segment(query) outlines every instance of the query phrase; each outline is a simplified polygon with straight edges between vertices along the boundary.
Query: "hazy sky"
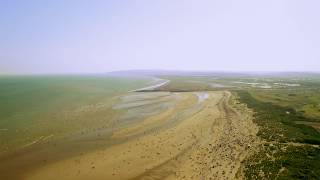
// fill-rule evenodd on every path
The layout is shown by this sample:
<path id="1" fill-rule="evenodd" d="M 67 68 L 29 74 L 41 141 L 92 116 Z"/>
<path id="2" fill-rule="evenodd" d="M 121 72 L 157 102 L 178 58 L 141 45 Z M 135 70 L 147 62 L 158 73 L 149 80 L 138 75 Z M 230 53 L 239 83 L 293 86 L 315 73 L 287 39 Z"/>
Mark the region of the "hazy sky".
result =
<path id="1" fill-rule="evenodd" d="M 0 73 L 60 73 L 103 72 L 130 69 L 152 69 L 250 71 L 320 71 L 320 0 L 255 0 L 249 1 L 231 0 L 157 0 L 108 0 L 50 0 L 0 0 Z"/>

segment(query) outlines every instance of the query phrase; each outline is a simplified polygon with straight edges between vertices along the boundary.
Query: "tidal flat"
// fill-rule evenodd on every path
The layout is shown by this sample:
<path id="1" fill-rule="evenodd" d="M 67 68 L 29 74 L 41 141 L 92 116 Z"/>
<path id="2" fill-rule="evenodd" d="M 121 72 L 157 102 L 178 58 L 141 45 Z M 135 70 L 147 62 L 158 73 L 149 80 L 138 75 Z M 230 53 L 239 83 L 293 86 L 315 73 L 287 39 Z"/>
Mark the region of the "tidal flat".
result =
<path id="1" fill-rule="evenodd" d="M 32 75 L 28 76 L 0 76 L 0 107 L 1 111 L 0 116 L 0 155 L 1 177 L 6 173 L 11 180 L 10 174 L 14 174 L 16 172 L 2 172 L 9 170 L 18 169 L 23 171 L 24 167 L 28 168 L 38 164 L 41 161 L 45 162 L 51 159 L 58 159 L 72 154 L 78 146 L 80 144 L 81 149 L 91 149 L 94 143 L 89 143 L 88 147 L 84 144 L 75 142 L 79 139 L 83 139 L 84 135 L 94 134 L 108 127 L 118 112 L 112 108 L 113 103 L 117 101 L 117 97 L 131 90 L 155 84 L 154 79 L 143 77 L 136 78 L 118 77 L 111 77 L 103 75 Z"/>

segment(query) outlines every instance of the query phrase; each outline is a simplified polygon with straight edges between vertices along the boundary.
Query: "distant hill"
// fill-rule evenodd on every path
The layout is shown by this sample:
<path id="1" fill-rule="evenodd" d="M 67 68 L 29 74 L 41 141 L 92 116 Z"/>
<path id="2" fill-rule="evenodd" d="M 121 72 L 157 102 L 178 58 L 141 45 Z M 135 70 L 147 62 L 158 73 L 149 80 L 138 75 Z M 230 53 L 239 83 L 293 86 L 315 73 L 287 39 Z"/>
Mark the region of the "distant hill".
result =
<path id="1" fill-rule="evenodd" d="M 114 76 L 128 76 L 132 77 L 151 76 L 204 76 L 231 77 L 255 77 L 259 76 L 264 77 L 301 77 L 311 77 L 315 76 L 320 77 L 320 72 L 248 72 L 242 71 L 244 72 L 238 71 L 240 72 L 226 71 L 188 71 L 168 70 L 126 70 L 122 71 L 118 71 L 108 72 L 107 75 Z"/>

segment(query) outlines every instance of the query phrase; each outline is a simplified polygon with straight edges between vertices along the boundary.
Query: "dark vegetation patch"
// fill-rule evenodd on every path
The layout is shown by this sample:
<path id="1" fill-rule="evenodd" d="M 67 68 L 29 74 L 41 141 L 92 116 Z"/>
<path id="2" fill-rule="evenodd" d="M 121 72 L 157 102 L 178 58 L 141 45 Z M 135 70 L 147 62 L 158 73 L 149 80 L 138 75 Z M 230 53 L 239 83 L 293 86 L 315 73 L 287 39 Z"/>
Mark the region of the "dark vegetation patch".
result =
<path id="1" fill-rule="evenodd" d="M 256 99 L 260 101 L 268 102 L 284 107 L 289 107 L 294 109 L 297 111 L 303 112 L 303 116 L 308 117 L 309 120 L 318 121 L 320 121 L 320 114 L 318 110 L 320 107 L 320 85 L 318 88 L 298 87 L 293 88 L 289 89 L 281 89 L 263 90 L 259 90 L 251 89 L 247 91 Z"/>
<path id="2" fill-rule="evenodd" d="M 320 133 L 315 129 L 309 126 L 295 123 L 297 121 L 303 121 L 310 122 L 315 120 L 303 116 L 303 113 L 296 111 L 290 107 L 285 107 L 273 104 L 274 103 L 260 101 L 251 96 L 251 94 L 246 91 L 237 91 L 236 93 L 242 103 L 246 103 L 248 107 L 255 110 L 254 121 L 259 127 L 258 136 L 262 138 L 262 140 L 266 142 L 261 145 L 259 152 L 251 156 L 244 161 L 245 168 L 244 172 L 247 179 L 319 179 L 320 175 L 320 150 L 318 145 L 320 144 Z"/>
<path id="3" fill-rule="evenodd" d="M 319 179 L 320 175 L 320 149 L 310 146 L 295 146 L 280 144 L 266 144 L 261 148 L 260 152 L 252 156 L 248 159 L 246 161 L 245 175 L 247 179 Z"/>
<path id="4" fill-rule="evenodd" d="M 259 136 L 268 141 L 291 142 L 296 142 L 312 144 L 320 144 L 320 134 L 317 130 L 312 127 L 302 124 L 296 124 L 295 121 L 303 121 L 310 122 L 315 121 L 306 117 L 300 112 L 298 112 L 293 109 L 289 107 L 284 107 L 277 105 L 275 105 L 269 102 L 265 102 L 259 101 L 254 98 L 246 91 L 237 91 L 238 96 L 240 97 L 240 101 L 247 104 L 249 108 L 255 109 L 254 122 L 258 124 L 260 130 L 259 131 L 258 136 Z"/>

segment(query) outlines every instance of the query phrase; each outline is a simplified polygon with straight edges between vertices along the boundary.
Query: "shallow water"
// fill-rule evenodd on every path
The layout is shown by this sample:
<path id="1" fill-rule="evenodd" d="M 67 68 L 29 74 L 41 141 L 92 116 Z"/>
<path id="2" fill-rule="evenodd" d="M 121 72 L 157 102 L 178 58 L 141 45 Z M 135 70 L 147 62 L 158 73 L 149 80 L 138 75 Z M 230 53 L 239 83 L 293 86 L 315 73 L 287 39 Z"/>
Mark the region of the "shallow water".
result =
<path id="1" fill-rule="evenodd" d="M 146 118 L 164 111 L 173 106 L 178 99 L 177 93 L 163 93 L 159 92 L 155 93 L 129 93 L 128 89 L 133 89 L 140 84 L 140 87 L 150 83 L 146 80 L 126 80 L 125 78 L 121 84 L 117 78 L 118 88 L 113 83 L 113 79 L 104 78 L 100 79 L 90 78 L 86 80 L 80 79 L 54 79 L 55 83 L 46 83 L 47 79 L 30 79 L 31 82 L 36 81 L 38 84 L 37 91 L 45 94 L 49 94 L 53 91 L 60 91 L 56 96 L 48 97 L 45 101 L 36 98 L 33 88 L 27 87 L 33 90 L 22 90 L 17 93 L 22 99 L 17 99 L 16 109 L 12 104 L 12 110 L 17 112 L 10 112 L 14 116 L 8 116 L 1 120 L 0 125 L 0 133 L 5 136 L 0 137 L 2 154 L 0 154 L 0 177 L 5 178 L 22 178 L 14 175 L 26 175 L 34 170 L 47 164 L 53 163 L 59 160 L 76 156 L 128 140 L 127 138 L 109 140 L 115 130 L 131 126 L 142 121 Z M 25 111 L 19 111 L 19 104 L 24 98 L 34 97 L 26 101 L 34 104 L 38 109 L 36 111 L 34 106 L 26 107 Z M 26 119 L 12 119 L 19 116 L 24 117 L 29 117 Z M 6 120 L 10 120 L 10 124 L 6 124 Z M 18 123 L 22 120 L 23 126 Z M 12 98 L 8 92 L 7 96 Z M 49 81 L 54 81 L 50 77 Z"/>
<path id="2" fill-rule="evenodd" d="M 10 76 L 0 77 L 0 155 L 36 144 L 62 138 L 67 135 L 82 131 L 82 129 L 93 130 L 103 124 L 108 124 L 112 116 L 117 113 L 110 108 L 115 96 L 126 93 L 130 90 L 147 86 L 152 82 L 152 78 L 143 78 L 139 79 L 129 78 L 119 78 L 103 76 L 82 76 Z"/>

